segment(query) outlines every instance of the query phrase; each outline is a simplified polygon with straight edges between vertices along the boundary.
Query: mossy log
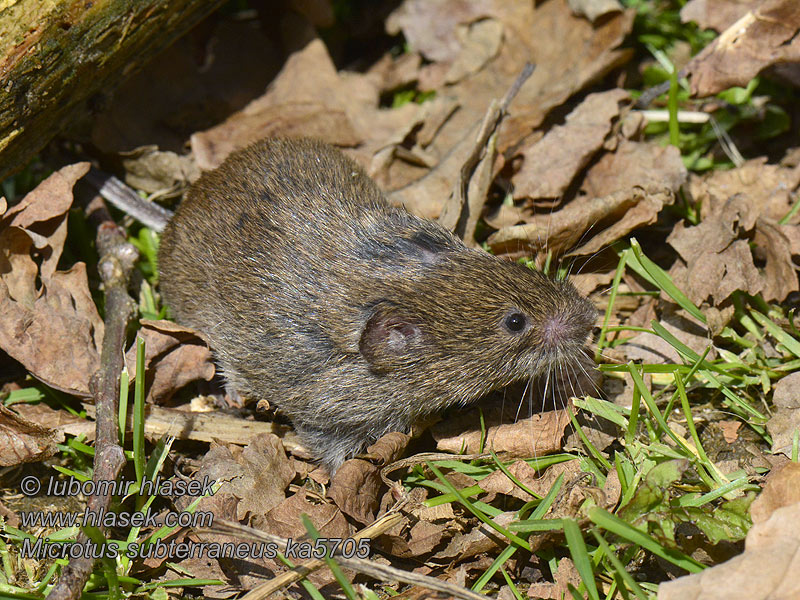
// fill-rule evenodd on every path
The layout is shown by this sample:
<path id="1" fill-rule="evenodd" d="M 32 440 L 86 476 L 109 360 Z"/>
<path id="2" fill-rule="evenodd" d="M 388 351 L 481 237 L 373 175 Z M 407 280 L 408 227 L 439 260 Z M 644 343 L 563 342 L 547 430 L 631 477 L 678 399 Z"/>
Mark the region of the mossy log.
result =
<path id="1" fill-rule="evenodd" d="M 30 158 L 67 125 L 87 109 L 98 95 L 109 91 L 220 5 L 225 0 L 0 0 L 0 180 L 24 166 Z"/>

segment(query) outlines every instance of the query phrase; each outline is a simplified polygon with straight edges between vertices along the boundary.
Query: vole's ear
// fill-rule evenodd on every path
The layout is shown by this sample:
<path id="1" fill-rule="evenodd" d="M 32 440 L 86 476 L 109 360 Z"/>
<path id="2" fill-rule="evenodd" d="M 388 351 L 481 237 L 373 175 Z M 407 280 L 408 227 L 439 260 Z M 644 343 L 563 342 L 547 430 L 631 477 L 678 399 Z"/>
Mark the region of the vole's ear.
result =
<path id="1" fill-rule="evenodd" d="M 408 358 L 425 344 L 425 335 L 422 322 L 407 311 L 391 303 L 382 302 L 374 307 L 372 314 L 366 322 L 359 341 L 359 350 L 374 371 L 388 372 L 408 362 Z"/>

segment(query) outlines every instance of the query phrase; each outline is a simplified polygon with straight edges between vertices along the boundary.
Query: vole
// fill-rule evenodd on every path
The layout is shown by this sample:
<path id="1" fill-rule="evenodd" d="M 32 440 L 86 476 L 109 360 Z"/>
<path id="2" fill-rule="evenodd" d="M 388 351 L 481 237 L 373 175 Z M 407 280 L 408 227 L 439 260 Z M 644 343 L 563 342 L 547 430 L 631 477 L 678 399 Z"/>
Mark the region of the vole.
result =
<path id="1" fill-rule="evenodd" d="M 568 369 L 579 360 L 597 312 L 567 281 L 553 281 L 537 271 L 470 248 L 442 226 L 389 204 L 379 188 L 354 161 L 325 143 L 307 139 L 266 139 L 230 155 L 221 166 L 202 175 L 191 187 L 164 230 L 158 255 L 161 291 L 176 320 L 205 334 L 230 385 L 247 397 L 266 400 L 289 417 L 306 446 L 331 472 L 388 431 L 403 431 L 420 418 L 453 406 L 462 406 L 513 382 L 533 378 L 556 368 Z"/>

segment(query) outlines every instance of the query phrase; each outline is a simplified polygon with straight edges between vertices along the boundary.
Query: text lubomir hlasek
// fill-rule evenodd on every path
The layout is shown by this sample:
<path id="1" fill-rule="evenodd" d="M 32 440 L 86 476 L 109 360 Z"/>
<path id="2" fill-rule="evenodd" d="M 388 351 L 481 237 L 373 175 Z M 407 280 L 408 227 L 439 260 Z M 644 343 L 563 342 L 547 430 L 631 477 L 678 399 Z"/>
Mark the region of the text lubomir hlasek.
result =
<path id="1" fill-rule="evenodd" d="M 72 477 L 61 479 L 51 477 L 48 482 L 46 495 L 53 496 L 74 496 L 81 494 L 88 496 L 97 494 L 102 496 L 111 495 L 125 496 L 130 493 L 137 481 L 127 480 L 111 481 L 103 480 L 96 482 L 92 480 L 80 481 Z M 211 480 L 206 476 L 201 480 L 185 480 L 163 479 L 160 475 L 152 480 L 143 478 L 139 494 L 144 495 L 181 496 L 190 496 L 195 497 L 213 495 L 216 480 Z"/>

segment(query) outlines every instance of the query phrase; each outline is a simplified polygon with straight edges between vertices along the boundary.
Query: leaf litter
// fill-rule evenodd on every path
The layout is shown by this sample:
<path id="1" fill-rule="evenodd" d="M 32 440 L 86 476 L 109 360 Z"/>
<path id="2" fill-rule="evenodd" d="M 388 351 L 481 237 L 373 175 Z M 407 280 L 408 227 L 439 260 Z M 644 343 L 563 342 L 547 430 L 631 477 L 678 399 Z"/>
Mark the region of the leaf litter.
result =
<path id="1" fill-rule="evenodd" d="M 358 69 L 341 69 L 319 37 L 258 71 L 266 90 L 231 83 L 222 117 L 215 108 L 202 112 L 204 126 L 166 132 L 121 97 L 95 125 L 93 136 L 101 152 L 119 155 L 128 183 L 151 194 L 180 189 L 236 149 L 264 136 L 316 136 L 340 147 L 366 168 L 394 202 L 430 219 L 441 216 L 490 103 L 499 99 L 529 60 L 537 67 L 508 110 L 480 172 L 487 182 L 482 227 L 468 229 L 493 252 L 511 260 L 525 255 L 541 265 L 550 258 L 582 260 L 584 291 L 604 307 L 617 259 L 611 249 L 635 235 L 704 318 L 664 291 L 654 297 L 642 271 L 624 273 L 610 323 L 645 328 L 655 322 L 675 340 L 649 332 L 627 337 L 611 331 L 606 356 L 653 365 L 685 365 L 688 350 L 702 356 L 711 341 L 729 326 L 742 293 L 780 304 L 799 292 L 795 258 L 800 255 L 800 219 L 794 209 L 800 184 L 800 167 L 789 148 L 783 161 L 758 155 L 731 169 L 689 174 L 677 148 L 646 134 L 647 123 L 635 109 L 621 73 L 634 54 L 623 42 L 632 31 L 635 12 L 614 2 L 505 3 L 498 0 L 405 0 L 385 21 L 386 32 L 405 37 L 406 53 L 386 53 Z M 453 486 L 490 513 L 496 526 L 505 530 L 559 485 L 557 500 L 539 519 L 573 519 L 586 526 L 593 506 L 623 516 L 642 530 L 686 551 L 680 532 L 690 522 L 703 534 L 708 553 L 722 540 L 746 540 L 743 554 L 728 562 L 661 586 L 660 597 L 747 597 L 756 571 L 761 596 L 797 585 L 787 558 L 796 554 L 796 463 L 774 470 L 765 483 L 753 470 L 750 478 L 765 490 L 749 511 L 755 525 L 747 533 L 749 497 L 725 498 L 715 505 L 691 506 L 678 521 L 671 510 L 676 484 L 692 473 L 685 461 L 652 462 L 637 491 L 613 469 L 601 483 L 585 458 L 542 464 L 544 457 L 571 444 L 586 448 L 571 427 L 578 405 L 518 418 L 489 405 L 451 415 L 416 440 L 398 432 L 386 435 L 361 456 L 347 462 L 333 478 L 306 462 L 301 448 L 272 434 L 260 434 L 244 446 L 220 440 L 201 452 L 192 478 L 224 481 L 219 492 L 201 501 L 200 509 L 286 537 L 304 537 L 303 513 L 325 537 L 348 538 L 403 499 L 403 521 L 372 542 L 388 558 L 411 560 L 419 572 L 471 585 L 509 545 L 508 538 L 473 515 L 464 504 L 436 501 Z M 91 376 L 99 366 L 103 324 L 91 294 L 97 285 L 81 261 L 63 259 L 73 188 L 89 167 L 82 162 L 58 170 L 18 203 L 0 207 L 0 347 L 38 381 L 67 394 L 87 398 Z M 798 10 L 789 0 L 754 2 L 692 0 L 680 13 L 722 33 L 686 67 L 692 93 L 702 97 L 748 81 L 771 65 L 797 60 Z M 185 391 L 214 376 L 213 358 L 202 340 L 171 322 L 141 320 L 149 403 L 181 402 Z M 531 549 L 554 557 L 550 564 L 534 554 L 511 553 L 504 565 L 531 597 L 559 597 L 581 583 L 580 561 L 558 553 L 565 536 L 552 531 L 525 538 Z M 3 408 L 4 467 L 45 459 L 63 439 L 62 426 L 46 426 L 49 414 Z M 766 426 L 776 455 L 792 455 L 799 423 L 794 374 L 772 384 L 761 382 L 774 404 Z M 189 559 L 181 565 L 199 577 L 218 577 L 247 591 L 285 570 L 278 560 L 220 562 Z M 396 472 L 383 468 L 421 445 L 451 454 L 495 452 L 506 470 L 492 467 L 492 459 L 462 463 L 437 457 Z M 629 374 L 616 379 L 622 390 L 607 417 L 615 424 L 640 394 Z M 170 69 L 163 62 L 125 85 L 141 98 Z M 333 575 L 323 568 L 308 576 L 326 594 L 336 594 Z M 608 454 L 617 440 L 587 426 L 586 438 Z M 408 102 L 389 107 L 384 99 L 402 89 L 420 92 Z M 728 444 L 746 443 L 737 421 L 725 421 Z M 136 376 L 133 345 L 125 355 L 131 380 Z M 168 108 L 177 114 L 190 100 L 177 95 Z M 779 357 L 787 345 L 773 332 L 772 352 Z M 747 462 L 718 460 L 733 474 Z M 495 578 L 502 598 L 518 592 Z M 439 464 L 448 485 L 432 476 L 429 466 Z M 205 586 L 206 597 L 229 597 L 214 586 Z M 647 373 L 645 391 L 652 394 L 660 385 Z M 428 485 L 403 489 L 400 476 Z M 24 385 L 14 381 L 3 389 L 12 393 Z M 203 539 L 229 539 L 204 531 Z M 221 392 L 216 402 L 235 404 Z M 714 345 L 705 360 L 717 357 Z"/>

